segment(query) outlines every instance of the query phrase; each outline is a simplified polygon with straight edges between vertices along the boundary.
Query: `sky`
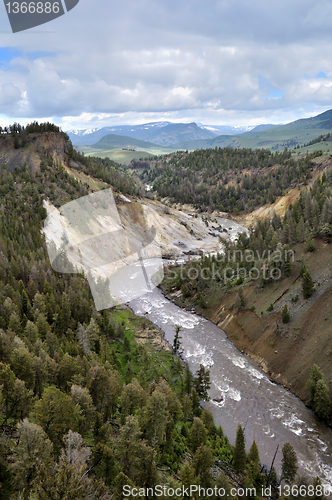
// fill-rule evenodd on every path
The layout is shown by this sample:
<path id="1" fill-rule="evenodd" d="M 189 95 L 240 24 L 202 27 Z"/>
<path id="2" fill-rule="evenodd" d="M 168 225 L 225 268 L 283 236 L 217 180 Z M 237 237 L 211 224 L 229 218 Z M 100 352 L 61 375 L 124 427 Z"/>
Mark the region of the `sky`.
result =
<path id="1" fill-rule="evenodd" d="M 123 0 L 80 0 L 78 5 L 61 17 L 41 26 L 12 34 L 4 3 L 0 5 L 0 125 L 11 123 L 50 120 L 61 126 L 63 130 L 92 128 L 120 124 L 133 124 L 162 121 L 240 126 L 267 123 L 285 123 L 318 114 L 332 108 L 332 0 L 279 0 L 275 2 L 264 0 Z"/>

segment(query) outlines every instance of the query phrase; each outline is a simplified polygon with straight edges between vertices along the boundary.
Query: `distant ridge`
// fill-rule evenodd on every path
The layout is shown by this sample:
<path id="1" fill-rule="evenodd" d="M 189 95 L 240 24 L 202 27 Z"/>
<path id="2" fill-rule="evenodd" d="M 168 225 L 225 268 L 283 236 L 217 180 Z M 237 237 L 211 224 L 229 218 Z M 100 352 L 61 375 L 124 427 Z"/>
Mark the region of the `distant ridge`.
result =
<path id="1" fill-rule="evenodd" d="M 99 128 L 87 130 L 72 130 L 67 132 L 74 145 L 92 145 L 96 143 L 105 136 L 109 134 L 113 134 L 121 136 L 125 136 L 149 142 L 166 147 L 178 142 L 188 140 L 202 140 L 212 138 L 218 135 L 218 131 L 201 128 L 195 123 L 188 123 L 152 122 L 147 124 L 137 125 L 128 125 Z"/>
<path id="2" fill-rule="evenodd" d="M 108 140 L 108 148 L 125 147 L 135 146 L 144 148 L 155 149 L 157 145 L 174 149 L 186 149 L 190 150 L 220 147 L 245 148 L 265 148 L 273 150 L 280 150 L 286 147 L 293 148 L 306 144 L 321 135 L 332 132 L 332 110 L 328 110 L 318 115 L 310 118 L 300 119 L 284 125 L 262 124 L 255 127 L 241 127 L 219 126 L 188 123 L 153 122 L 139 125 L 128 125 L 108 127 L 86 130 L 74 130 L 67 132 L 74 145 L 84 145 L 102 148 L 100 141 L 103 137 L 111 135 L 122 139 L 116 139 Z M 131 142 L 126 141 L 124 137 L 131 138 Z M 241 131 L 237 133 L 233 133 L 237 130 Z M 135 144 L 135 141 L 143 141 Z"/>
<path id="3" fill-rule="evenodd" d="M 108 134 L 101 139 L 95 144 L 92 145 L 93 148 L 100 149 L 106 149 L 129 148 L 135 148 L 137 147 L 145 149 L 156 149 L 158 146 L 154 143 L 152 143 L 125 136 L 118 135 L 114 134 Z"/>
<path id="4" fill-rule="evenodd" d="M 294 148 L 299 145 L 302 146 L 315 139 L 321 134 L 332 133 L 332 110 L 328 110 L 316 116 L 298 120 L 284 125 L 270 126 L 257 126 L 251 131 L 230 136 L 225 135 L 221 135 L 209 140 L 187 141 L 173 145 L 174 148 L 192 150 L 219 147 L 248 148 L 264 148 L 274 150 L 283 150 L 285 147 L 290 148 Z"/>

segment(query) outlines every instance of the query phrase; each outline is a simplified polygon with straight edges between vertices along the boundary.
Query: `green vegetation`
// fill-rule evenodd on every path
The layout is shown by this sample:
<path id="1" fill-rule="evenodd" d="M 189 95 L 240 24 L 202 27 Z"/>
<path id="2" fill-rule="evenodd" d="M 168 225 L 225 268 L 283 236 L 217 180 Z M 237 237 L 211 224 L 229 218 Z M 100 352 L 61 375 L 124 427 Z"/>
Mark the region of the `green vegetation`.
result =
<path id="1" fill-rule="evenodd" d="M 236 148 L 267 148 L 276 151 L 282 151 L 285 147 L 290 148 L 296 148 L 300 146 L 301 150 L 295 149 L 295 151 L 299 151 L 314 148 L 317 150 L 318 136 L 320 135 L 323 139 L 319 145 L 320 149 L 324 144 L 329 147 L 328 136 L 331 131 L 331 127 L 332 109 L 313 117 L 299 120 L 283 125 L 275 126 L 264 130 L 260 129 L 240 134 L 229 136 L 222 135 L 212 139 L 191 141 L 186 141 L 175 145 L 179 148 L 192 150 L 199 148 L 231 147 Z M 308 142 L 312 144 L 304 147 Z"/>
<path id="2" fill-rule="evenodd" d="M 151 168 L 138 168 L 137 172 L 143 182 L 151 184 L 161 198 L 168 197 L 172 202 L 193 204 L 200 211 L 215 210 L 238 213 L 243 211 L 250 212 L 256 207 L 268 203 L 273 203 L 277 197 L 283 195 L 292 187 L 307 183 L 311 176 L 311 160 L 315 155 L 299 158 L 295 160 L 291 158 L 290 152 L 286 150 L 282 153 L 272 153 L 268 150 L 235 149 L 229 148 L 219 149 L 198 150 L 190 153 L 181 152 L 156 160 L 145 161 Z"/>
<path id="3" fill-rule="evenodd" d="M 308 270 L 307 271 L 306 267 L 302 274 L 302 290 L 303 296 L 304 298 L 308 298 L 314 293 L 315 289 L 313 281 L 311 276 Z"/>
<path id="4" fill-rule="evenodd" d="M 204 256 L 198 261 L 182 266 L 179 271 L 175 268 L 171 269 L 166 276 L 165 284 L 169 291 L 175 289 L 184 291 L 190 289 L 190 301 L 198 303 L 198 293 L 202 293 L 206 300 L 209 293 L 214 289 L 223 289 L 227 292 L 234 288 L 238 293 L 243 293 L 238 290 L 239 278 L 244 287 L 251 282 L 257 282 L 263 287 L 278 281 L 292 272 L 292 248 L 295 244 L 302 243 L 308 239 L 319 236 L 328 242 L 332 234 L 332 167 L 315 181 L 310 189 L 302 190 L 299 197 L 288 209 L 284 217 L 274 214 L 270 219 L 258 220 L 254 226 L 250 228 L 249 236 L 244 233 L 239 235 L 237 242 L 225 241 L 225 253 L 212 256 Z M 313 281 L 303 260 L 302 262 L 301 273 L 305 297 L 310 296 L 315 290 Z M 244 306 L 239 296 L 236 300 L 236 307 Z M 196 271 L 187 275 L 187 269 L 195 267 Z M 251 269 L 260 270 L 255 272 Z"/>
<path id="5" fill-rule="evenodd" d="M 282 449 L 282 456 L 283 454 L 282 463 L 282 478 L 287 484 L 291 484 L 294 480 L 298 469 L 297 462 L 297 457 L 294 449 L 289 443 L 285 443 Z"/>
<path id="6" fill-rule="evenodd" d="M 175 328 L 175 333 L 173 343 L 173 352 L 176 353 L 177 353 L 180 347 L 181 343 L 181 337 L 179 336 L 180 330 L 181 332 L 181 327 L 180 325 L 176 325 Z"/>
<path id="7" fill-rule="evenodd" d="M 244 434 L 243 429 L 241 425 L 239 425 L 237 430 L 235 447 L 234 450 L 234 468 L 236 472 L 242 472 L 245 470 L 246 464 L 246 456 L 245 445 Z"/>
<path id="8" fill-rule="evenodd" d="M 62 165 L 45 151 L 41 154 L 40 169 L 32 171 L 27 164 L 10 172 L 2 165 L 0 169 L 0 404 L 0 487 L 3 500 L 58 500 L 66 497 L 72 500 L 122 499 L 123 484 L 146 488 L 159 484 L 175 487 L 192 484 L 224 487 L 228 493 L 230 486 L 227 474 L 234 479 L 241 485 L 265 485 L 268 478 L 260 473 L 258 447 L 253 443 L 246 458 L 243 430 L 238 432 L 236 447 L 231 446 L 221 427 L 216 428 L 211 413 L 200 406 L 200 400 L 207 400 L 210 383 L 210 373 L 201 365 L 194 376 L 190 371 L 189 366 L 173 353 L 147 342 L 142 343 L 142 333 L 161 336 L 147 320 L 135 316 L 127 309 L 117 308 L 101 312 L 96 312 L 86 277 L 82 274 L 62 274 L 52 271 L 47 255 L 44 237 L 41 231 L 46 214 L 43 201 L 47 196 L 59 205 L 90 192 L 90 184 L 84 184 L 67 173 Z M 120 191 L 136 193 L 140 187 L 110 160 L 92 161 L 75 152 L 68 142 L 67 155 L 88 175 Z M 320 408 L 321 383 L 315 389 L 316 406 Z M 239 287 L 240 306 L 244 308 L 244 292 Z M 179 335 L 174 348 L 179 350 Z M 241 241 L 249 245 L 250 238 Z"/>
<path id="9" fill-rule="evenodd" d="M 325 420 L 330 414 L 331 400 L 329 395 L 329 391 L 328 386 L 324 377 L 322 373 L 317 365 L 313 365 L 310 369 L 310 377 L 308 381 L 308 386 L 310 393 L 312 405 L 313 408 L 318 417 Z"/>
<path id="10" fill-rule="evenodd" d="M 285 304 L 282 310 L 281 316 L 282 318 L 282 322 L 284 323 L 288 323 L 290 320 L 290 314 L 287 305 Z"/>
<path id="11" fill-rule="evenodd" d="M 127 309 L 96 312 L 85 275 L 62 275 L 51 270 L 41 229 L 46 212 L 43 206 L 44 193 L 56 193 L 59 204 L 87 193 L 89 188 L 67 174 L 56 161 L 41 159 L 41 169 L 32 173 L 27 165 L 10 173 L 2 166 L 0 173 L 0 238 L 1 242 L 0 265 L 0 431 L 0 479 L 3 499 L 56 500 L 69 497 L 74 500 L 122 498 L 122 484 L 151 488 L 154 484 L 181 485 L 181 481 L 212 486 L 222 483 L 229 490 L 228 480 L 218 465 L 232 467 L 233 450 L 221 427 L 216 428 L 211 414 L 200 407 L 200 399 L 207 399 L 210 382 L 209 372 L 202 365 L 194 376 L 178 356 L 148 344 L 136 343 L 141 333 L 154 328 L 143 318 L 137 318 Z M 102 161 L 94 163 L 86 162 L 85 167 L 91 176 L 95 175 L 107 182 L 109 173 L 106 165 Z M 212 464 L 219 468 L 219 475 L 214 480 L 211 473 Z M 82 158 L 73 151 L 68 151 L 75 163 Z M 112 177 L 126 182 L 124 174 L 119 171 Z"/>

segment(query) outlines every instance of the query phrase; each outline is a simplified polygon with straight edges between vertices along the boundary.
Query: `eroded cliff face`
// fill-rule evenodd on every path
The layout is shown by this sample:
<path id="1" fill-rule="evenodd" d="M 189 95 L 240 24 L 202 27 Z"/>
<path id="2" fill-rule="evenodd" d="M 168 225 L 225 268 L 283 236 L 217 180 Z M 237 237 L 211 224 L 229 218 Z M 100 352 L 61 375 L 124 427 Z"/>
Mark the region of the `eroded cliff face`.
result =
<path id="1" fill-rule="evenodd" d="M 201 219 L 192 218 L 185 214 L 178 214 L 162 205 L 150 200 L 130 198 L 119 194 L 114 201 L 111 188 L 87 195 L 63 205 L 59 210 L 46 200 L 44 204 L 48 214 L 44 229 L 50 261 L 54 270 L 63 273 L 84 271 L 88 279 L 97 310 L 107 309 L 117 304 L 125 303 L 149 292 L 163 281 L 165 258 L 187 256 L 219 251 L 222 247 L 221 238 L 210 230 Z"/>
<path id="2" fill-rule="evenodd" d="M 226 232 L 212 234 L 211 228 L 206 226 L 201 218 L 195 218 L 177 210 L 166 207 L 161 202 L 119 195 L 116 199 L 116 206 L 122 226 L 130 241 L 140 241 L 141 230 L 154 228 L 156 232 L 154 243 L 159 246 L 164 257 L 170 256 L 179 257 L 185 255 L 207 253 L 222 250 L 223 244 L 220 239 L 229 237 Z M 77 235 L 67 220 L 60 215 L 60 211 L 48 201 L 44 202 L 48 215 L 54 212 L 58 214 L 58 219 L 69 234 L 73 243 L 79 239 Z M 56 226 L 45 231 L 46 236 L 55 242 L 57 246 L 61 246 L 61 228 Z M 124 256 L 124 248 L 120 247 L 114 249 L 117 254 L 113 257 L 120 261 Z"/>
<path id="3" fill-rule="evenodd" d="M 42 133 L 30 134 L 24 137 L 24 145 L 19 137 L 19 147 L 15 150 L 13 139 L 10 134 L 4 134 L 0 135 L 0 162 L 9 172 L 13 171 L 15 167 L 21 168 L 25 165 L 29 166 L 30 172 L 35 172 L 39 170 L 41 159 L 43 157 L 47 161 L 50 156 L 59 164 L 63 166 L 69 165 L 71 161 L 66 151 L 70 144 L 66 139 L 64 135 L 54 132 Z"/>

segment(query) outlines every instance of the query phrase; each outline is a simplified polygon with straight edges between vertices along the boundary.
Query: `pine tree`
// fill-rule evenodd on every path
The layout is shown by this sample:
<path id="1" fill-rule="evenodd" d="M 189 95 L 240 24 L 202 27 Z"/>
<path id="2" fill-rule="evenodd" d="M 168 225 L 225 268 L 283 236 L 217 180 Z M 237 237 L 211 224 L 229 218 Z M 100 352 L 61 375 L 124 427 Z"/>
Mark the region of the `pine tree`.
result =
<path id="1" fill-rule="evenodd" d="M 185 391 L 187 394 L 190 394 L 192 389 L 193 377 L 193 376 L 190 370 L 188 363 L 186 363 L 184 373 L 184 378 L 183 382 Z"/>
<path id="2" fill-rule="evenodd" d="M 208 401 L 209 399 L 208 392 L 207 392 L 210 388 L 210 374 L 209 370 L 206 370 L 203 365 L 200 365 L 200 369 L 196 371 L 196 374 L 194 380 L 194 385 L 197 392 L 199 396 L 202 400 Z"/>
<path id="3" fill-rule="evenodd" d="M 283 458 L 282 459 L 282 478 L 287 484 L 291 484 L 293 482 L 297 472 L 298 467 L 297 466 L 297 457 L 295 451 L 293 447 L 290 443 L 285 443 L 282 449 Z"/>
<path id="4" fill-rule="evenodd" d="M 323 374 L 317 365 L 315 364 L 309 369 L 310 373 L 310 377 L 307 383 L 310 392 L 311 402 L 313 403 L 315 395 L 317 382 L 322 379 L 324 378 Z"/>
<path id="5" fill-rule="evenodd" d="M 213 465 L 214 461 L 213 454 L 211 448 L 205 445 L 201 445 L 196 451 L 193 458 L 193 464 L 195 475 L 200 477 L 201 483 L 203 487 L 210 487 L 212 482 L 212 476 L 210 470 Z"/>
<path id="6" fill-rule="evenodd" d="M 176 353 L 177 353 L 179 349 L 181 344 L 180 339 L 181 341 L 181 337 L 179 335 L 180 332 L 182 327 L 179 325 L 175 325 L 175 333 L 173 343 L 173 352 Z"/>
<path id="7" fill-rule="evenodd" d="M 205 427 L 201 419 L 195 416 L 192 426 L 190 430 L 190 440 L 193 451 L 196 451 L 200 446 L 205 444 L 207 439 L 207 432 Z"/>
<path id="8" fill-rule="evenodd" d="M 246 461 L 245 442 L 243 429 L 241 425 L 239 425 L 237 430 L 235 447 L 234 450 L 233 460 L 234 470 L 239 473 L 244 471 L 246 466 Z"/>
<path id="9" fill-rule="evenodd" d="M 184 465 L 180 471 L 179 475 L 182 483 L 185 489 L 189 489 L 191 485 L 199 484 L 199 478 L 196 477 L 195 474 L 193 467 L 191 467 L 189 463 L 187 462 L 186 461 Z M 184 498 L 189 498 L 189 494 L 184 493 Z"/>
<path id="10" fill-rule="evenodd" d="M 313 281 L 311 276 L 308 270 L 306 269 L 303 274 L 302 279 L 302 286 L 303 296 L 304 298 L 308 298 L 314 293 L 315 289 Z"/>
<path id="11" fill-rule="evenodd" d="M 324 379 L 321 379 L 317 381 L 315 388 L 315 393 L 313 403 L 313 408 L 316 414 L 320 418 L 325 419 L 329 416 L 330 412 L 331 402 L 329 394 L 329 390 L 327 385 Z"/>
<path id="12" fill-rule="evenodd" d="M 16 446 L 13 446 L 11 459 L 16 485 L 22 490 L 30 488 L 33 481 L 44 463 L 48 462 L 51 458 L 53 450 L 53 446 L 43 429 L 38 425 L 31 422 L 27 419 L 25 419 L 17 425 L 17 431 L 18 441 Z"/>
<path id="13" fill-rule="evenodd" d="M 290 320 L 290 313 L 289 313 L 287 305 L 285 303 L 285 306 L 283 307 L 281 315 L 282 315 L 282 319 L 283 323 L 288 323 Z"/>
<path id="14" fill-rule="evenodd" d="M 256 463 L 258 464 L 260 460 L 258 448 L 255 440 L 254 440 L 251 446 L 248 456 L 248 462 Z"/>

